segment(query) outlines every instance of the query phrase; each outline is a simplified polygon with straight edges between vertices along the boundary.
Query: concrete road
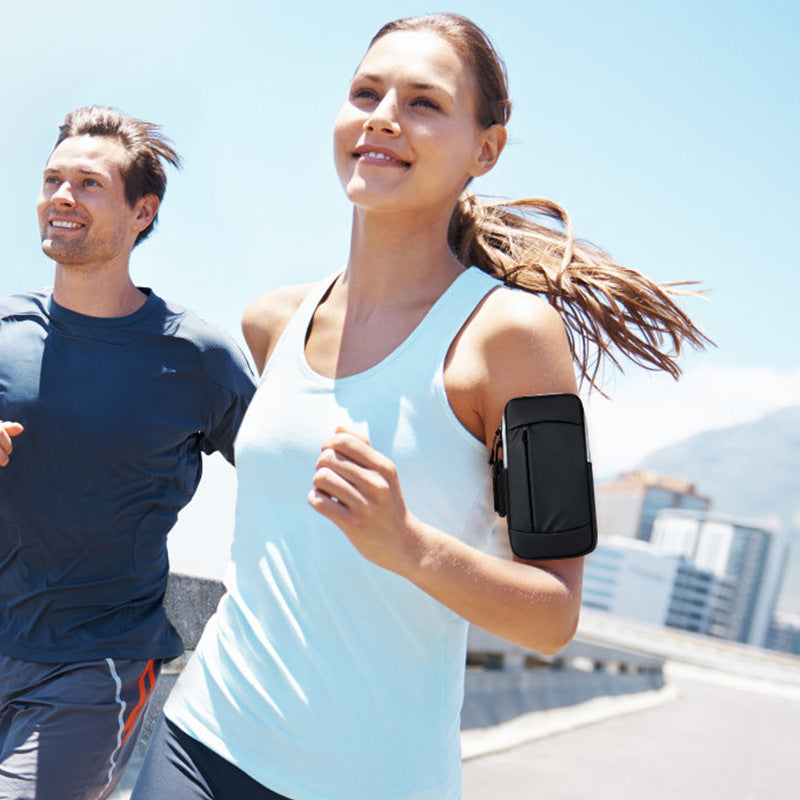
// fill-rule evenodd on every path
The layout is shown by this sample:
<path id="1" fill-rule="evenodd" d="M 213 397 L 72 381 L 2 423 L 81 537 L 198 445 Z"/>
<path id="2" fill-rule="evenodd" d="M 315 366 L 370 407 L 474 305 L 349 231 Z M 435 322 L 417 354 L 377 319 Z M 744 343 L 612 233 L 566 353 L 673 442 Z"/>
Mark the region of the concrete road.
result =
<path id="1" fill-rule="evenodd" d="M 666 668 L 668 682 L 679 690 L 677 698 L 647 710 L 639 711 L 543 738 L 505 752 L 468 760 L 464 763 L 463 800 L 797 800 L 800 783 L 800 686 L 762 682 L 696 667 L 670 664 Z M 128 799 L 137 765 L 133 764 L 112 800 Z"/>
<path id="2" fill-rule="evenodd" d="M 691 666 L 667 665 L 667 680 L 679 689 L 678 698 L 654 708 L 610 719 L 523 745 L 507 752 L 464 762 L 463 800 L 796 800 L 800 785 L 800 688 L 734 677 Z"/>

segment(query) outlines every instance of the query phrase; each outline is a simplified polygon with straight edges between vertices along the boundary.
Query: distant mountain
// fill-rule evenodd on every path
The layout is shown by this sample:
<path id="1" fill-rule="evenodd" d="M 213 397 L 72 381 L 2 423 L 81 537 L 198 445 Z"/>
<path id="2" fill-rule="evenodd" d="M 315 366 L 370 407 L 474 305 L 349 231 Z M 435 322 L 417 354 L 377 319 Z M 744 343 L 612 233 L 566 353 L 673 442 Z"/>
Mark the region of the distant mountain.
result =
<path id="1" fill-rule="evenodd" d="M 792 539 L 792 549 L 780 605 L 783 610 L 800 613 L 800 405 L 771 413 L 754 422 L 696 434 L 679 443 L 660 449 L 645 457 L 637 467 L 687 479 L 695 484 L 697 492 L 712 499 L 712 511 L 730 514 L 777 524 Z"/>
<path id="2" fill-rule="evenodd" d="M 762 519 L 779 518 L 786 532 L 800 527 L 800 436 L 800 406 L 774 412 L 754 422 L 727 428 L 702 432 L 674 445 L 657 450 L 644 458 L 639 467 L 685 478 L 696 484 L 698 492 L 712 498 L 713 510 Z"/>

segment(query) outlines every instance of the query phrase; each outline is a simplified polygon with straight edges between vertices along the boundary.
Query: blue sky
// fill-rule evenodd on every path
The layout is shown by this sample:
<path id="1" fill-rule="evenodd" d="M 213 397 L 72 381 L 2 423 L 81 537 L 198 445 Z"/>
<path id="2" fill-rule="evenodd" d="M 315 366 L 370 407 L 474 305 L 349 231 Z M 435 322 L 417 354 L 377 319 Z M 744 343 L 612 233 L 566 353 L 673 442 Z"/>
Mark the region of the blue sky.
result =
<path id="1" fill-rule="evenodd" d="M 452 2 L 445 8 L 469 15 L 485 28 L 507 61 L 514 109 L 509 129 L 511 142 L 498 168 L 474 188 L 491 195 L 550 197 L 570 209 L 577 234 L 604 247 L 621 262 L 662 280 L 694 279 L 710 290 L 709 301 L 689 300 L 684 304 L 719 347 L 685 357 L 686 378 L 680 384 L 633 369 L 605 384 L 612 402 L 596 398 L 589 403 L 597 473 L 602 475 L 631 466 L 647 451 L 701 429 L 750 419 L 773 408 L 800 403 L 797 310 L 800 281 L 795 232 L 800 214 L 800 92 L 800 5 L 792 2 L 630 0 Z M 311 280 L 341 266 L 346 256 L 350 212 L 331 162 L 331 128 L 353 70 L 372 34 L 388 19 L 443 8 L 415 2 L 349 2 L 345 8 L 326 3 L 158 2 L 120 4 L 88 0 L 70 8 L 48 0 L 5 8 L 0 63 L 3 102 L 0 111 L 3 187 L 0 197 L 0 292 L 9 293 L 50 284 L 53 266 L 40 252 L 34 209 L 42 169 L 63 115 L 73 107 L 99 102 L 160 123 L 185 157 L 185 169 L 171 174 L 158 232 L 133 255 L 133 277 L 236 334 L 241 310 L 253 296 L 278 284 Z"/>

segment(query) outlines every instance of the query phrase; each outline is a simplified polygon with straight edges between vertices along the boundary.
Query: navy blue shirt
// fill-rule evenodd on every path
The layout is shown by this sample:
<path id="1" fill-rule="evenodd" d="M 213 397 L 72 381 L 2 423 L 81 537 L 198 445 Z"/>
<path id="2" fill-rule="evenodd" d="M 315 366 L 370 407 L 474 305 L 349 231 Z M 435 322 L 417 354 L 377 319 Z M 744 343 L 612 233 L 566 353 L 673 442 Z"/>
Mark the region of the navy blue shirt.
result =
<path id="1" fill-rule="evenodd" d="M 201 475 L 201 452 L 219 451 L 232 463 L 234 438 L 255 387 L 252 371 L 235 343 L 187 310 L 166 302 L 151 292 L 142 308 L 122 318 L 90 318 L 56 305 L 50 293 L 34 293 L 0 299 L 0 420 L 20 422 L 26 430 L 14 439 L 10 463 L 0 470 L 0 652 L 16 658 L 52 664 L 99 658 L 172 658 L 182 653 L 182 641 L 167 619 L 161 603 L 168 573 L 166 535 L 194 493 Z"/>

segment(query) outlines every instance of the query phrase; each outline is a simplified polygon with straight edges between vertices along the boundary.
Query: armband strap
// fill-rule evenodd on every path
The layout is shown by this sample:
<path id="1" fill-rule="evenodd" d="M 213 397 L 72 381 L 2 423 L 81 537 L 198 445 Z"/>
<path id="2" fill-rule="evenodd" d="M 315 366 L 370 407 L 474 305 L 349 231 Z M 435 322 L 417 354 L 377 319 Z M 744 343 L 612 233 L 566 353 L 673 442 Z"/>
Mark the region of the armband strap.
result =
<path id="1" fill-rule="evenodd" d="M 493 488 L 494 508 L 497 514 L 502 517 L 506 516 L 504 478 L 501 448 L 502 450 L 502 428 L 498 427 L 495 434 L 490 457 L 489 462 L 492 468 L 492 478 Z"/>

